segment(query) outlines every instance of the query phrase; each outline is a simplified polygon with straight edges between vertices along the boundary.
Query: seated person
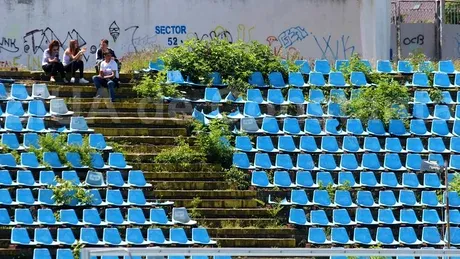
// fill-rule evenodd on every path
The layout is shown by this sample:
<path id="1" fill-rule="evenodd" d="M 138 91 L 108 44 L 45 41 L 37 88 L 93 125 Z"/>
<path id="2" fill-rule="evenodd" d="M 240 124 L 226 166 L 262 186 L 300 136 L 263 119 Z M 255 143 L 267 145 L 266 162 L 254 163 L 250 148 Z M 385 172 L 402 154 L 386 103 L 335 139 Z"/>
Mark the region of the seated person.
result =
<path id="1" fill-rule="evenodd" d="M 42 64 L 42 68 L 46 74 L 50 74 L 50 82 L 56 82 L 55 77 L 58 72 L 65 83 L 69 83 L 68 82 L 65 77 L 65 74 L 64 67 L 59 58 L 59 51 L 60 43 L 56 40 L 54 40 L 50 42 L 48 49 L 46 49 L 43 53 Z"/>
<path id="2" fill-rule="evenodd" d="M 113 103 L 115 100 L 115 88 L 117 84 L 119 76 L 118 71 L 118 66 L 116 62 L 112 58 L 112 53 L 109 51 L 104 53 L 104 60 L 100 64 L 100 70 L 99 75 L 95 75 L 92 79 L 98 92 L 101 87 L 108 87 L 109 94 Z"/>
<path id="3" fill-rule="evenodd" d="M 79 83 L 84 84 L 88 83 L 90 81 L 85 80 L 83 77 L 84 68 L 84 64 L 82 60 L 83 55 L 87 48 L 79 49 L 78 42 L 77 40 L 71 40 L 69 43 L 69 47 L 64 51 L 63 60 L 64 69 L 67 73 L 71 73 L 71 77 L 70 81 L 71 83 L 75 83 L 75 73 L 78 69 L 79 71 Z"/>
<path id="4" fill-rule="evenodd" d="M 99 70 L 101 62 L 105 60 L 104 59 L 103 53 L 110 52 L 113 60 L 117 63 L 118 67 L 118 71 L 120 71 L 121 67 L 121 64 L 117 58 L 114 51 L 110 48 L 108 47 L 109 45 L 109 43 L 107 39 L 102 39 L 100 43 L 100 47 L 97 51 L 96 56 L 96 67 L 95 65 L 96 73 L 100 74 L 99 73 Z"/>

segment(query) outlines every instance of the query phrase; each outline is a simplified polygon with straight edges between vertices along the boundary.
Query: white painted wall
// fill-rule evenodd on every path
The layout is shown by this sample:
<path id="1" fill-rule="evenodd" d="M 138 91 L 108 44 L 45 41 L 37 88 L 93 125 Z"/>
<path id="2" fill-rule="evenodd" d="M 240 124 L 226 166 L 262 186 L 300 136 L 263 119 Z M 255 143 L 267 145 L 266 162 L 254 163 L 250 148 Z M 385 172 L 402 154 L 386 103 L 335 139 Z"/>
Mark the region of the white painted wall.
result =
<path id="1" fill-rule="evenodd" d="M 385 39 L 385 34 L 376 34 L 375 31 L 389 29 L 389 17 L 385 20 L 377 17 L 388 14 L 380 11 L 383 5 L 374 6 L 379 0 L 116 0 L 80 0 L 76 1 L 62 0 L 0 0 L 0 66 L 11 66 L 24 65 L 31 69 L 41 69 L 41 55 L 48 44 L 48 40 L 57 39 L 66 47 L 70 39 L 77 39 L 88 48 L 86 67 L 92 67 L 95 59 L 95 50 L 102 38 L 108 38 L 111 46 L 119 57 L 131 52 L 159 45 L 165 47 L 174 46 L 191 37 L 206 38 L 219 36 L 233 41 L 240 40 L 257 40 L 268 45 L 280 56 L 287 57 L 298 54 L 305 58 L 326 58 L 332 60 L 349 58 L 353 52 L 362 53 L 363 43 L 369 51 L 365 52 L 369 59 L 382 58 L 379 48 L 387 48 L 383 53 L 389 53 L 389 38 Z M 370 4 L 373 11 L 372 15 L 363 15 L 362 8 Z M 363 32 L 361 23 L 374 23 Z M 362 33 L 374 36 L 362 38 Z M 382 45 L 381 41 L 388 41 L 388 46 Z M 173 29 L 160 26 L 178 26 Z M 380 45 L 377 48 L 373 47 L 378 41 Z M 375 18 L 378 22 L 371 22 Z"/>

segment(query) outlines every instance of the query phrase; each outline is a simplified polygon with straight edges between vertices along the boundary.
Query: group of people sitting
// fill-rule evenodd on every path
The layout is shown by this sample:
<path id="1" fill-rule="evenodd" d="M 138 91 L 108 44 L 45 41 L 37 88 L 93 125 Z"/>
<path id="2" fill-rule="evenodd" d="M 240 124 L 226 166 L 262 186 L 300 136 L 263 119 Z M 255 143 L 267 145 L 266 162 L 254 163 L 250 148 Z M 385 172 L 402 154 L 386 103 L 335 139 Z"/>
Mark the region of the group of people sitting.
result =
<path id="1" fill-rule="evenodd" d="M 59 56 L 60 44 L 57 40 L 53 40 L 43 54 L 42 67 L 45 73 L 50 75 L 50 82 L 56 82 L 55 76 L 60 75 L 64 83 L 69 83 L 68 74 L 70 74 L 70 83 L 77 83 L 75 76 L 77 71 L 79 72 L 78 83 L 83 84 L 90 83 L 84 77 L 84 64 L 83 59 L 86 48 L 80 48 L 77 40 L 71 40 L 68 47 L 64 52 L 61 60 Z M 119 73 L 121 64 L 118 60 L 113 50 L 108 47 L 109 42 L 105 38 L 100 42 L 100 47 L 97 51 L 96 56 L 96 64 L 95 68 L 97 74 L 92 79 L 97 90 L 98 90 L 102 87 L 107 87 L 112 101 L 115 99 L 115 94 L 114 90 L 118 83 Z"/>

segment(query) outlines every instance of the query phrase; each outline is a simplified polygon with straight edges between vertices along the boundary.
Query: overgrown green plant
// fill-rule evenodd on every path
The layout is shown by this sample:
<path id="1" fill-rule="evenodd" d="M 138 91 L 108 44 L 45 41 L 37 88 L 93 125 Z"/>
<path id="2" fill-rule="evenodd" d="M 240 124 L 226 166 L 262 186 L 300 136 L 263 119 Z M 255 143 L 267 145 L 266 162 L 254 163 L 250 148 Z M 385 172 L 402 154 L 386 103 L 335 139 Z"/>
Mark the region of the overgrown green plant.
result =
<path id="1" fill-rule="evenodd" d="M 189 168 L 193 164 L 198 164 L 206 162 L 206 154 L 198 150 L 192 149 L 189 144 L 185 142 L 184 138 L 180 137 L 176 139 L 176 146 L 171 148 L 164 149 L 155 157 L 154 162 L 156 163 L 171 164 L 175 166 L 178 171 L 184 168 Z"/>
<path id="2" fill-rule="evenodd" d="M 81 249 L 85 247 L 85 244 L 81 243 L 78 240 L 77 243 L 73 245 L 72 245 L 71 249 L 72 247 L 72 254 L 74 259 L 80 259 L 81 251 Z"/>
<path id="3" fill-rule="evenodd" d="M 202 153 L 206 154 L 207 161 L 211 163 L 217 163 L 221 164 L 225 168 L 230 168 L 232 161 L 233 149 L 230 144 L 232 137 L 230 129 L 230 123 L 228 119 L 224 118 L 225 119 L 217 119 L 211 120 L 208 125 L 204 125 L 196 121 L 195 121 L 193 126 L 196 137 L 195 145 L 200 149 Z"/>
<path id="4" fill-rule="evenodd" d="M 140 96 L 145 97 L 149 97 L 155 100 L 160 100 L 164 97 L 182 97 L 182 93 L 178 89 L 176 84 L 167 84 L 163 81 L 166 76 L 166 71 L 159 71 L 155 76 L 149 75 L 144 75 L 140 81 L 133 88 Z"/>
<path id="5" fill-rule="evenodd" d="M 246 190 L 249 188 L 250 184 L 250 178 L 249 174 L 243 171 L 236 168 L 237 167 L 232 167 L 229 169 L 225 170 L 225 178 L 227 183 L 229 183 L 231 188 L 237 190 Z"/>
<path id="6" fill-rule="evenodd" d="M 388 125 L 389 121 L 392 119 L 404 119 L 405 115 L 401 111 L 405 109 L 407 110 L 407 104 L 409 100 L 409 93 L 407 88 L 401 86 L 398 82 L 391 79 L 390 80 L 386 79 L 381 79 L 376 87 L 363 87 L 359 95 L 352 100 L 346 102 L 342 105 L 345 112 L 348 116 L 359 119 L 366 125 L 369 120 L 374 119 L 379 119 Z"/>
<path id="7" fill-rule="evenodd" d="M 419 65 L 423 63 L 423 62 L 427 60 L 427 58 L 423 51 L 423 49 L 419 48 L 418 48 L 409 53 L 407 60 L 410 62 L 414 71 L 418 71 L 419 69 Z M 424 72 L 428 72 L 426 71 L 421 71 Z"/>
<path id="8" fill-rule="evenodd" d="M 333 186 L 330 182 L 328 185 L 324 185 L 322 181 L 319 182 L 319 187 L 318 189 L 322 190 L 326 190 L 330 198 L 333 199 L 337 190 L 345 190 L 349 191 L 351 190 L 351 186 L 349 181 L 346 181 L 342 184 L 337 186 Z"/>
<path id="9" fill-rule="evenodd" d="M 54 192 L 52 197 L 58 205 L 69 205 L 76 201 L 80 204 L 85 205 L 91 204 L 93 198 L 91 194 L 87 190 L 80 186 L 78 186 L 67 180 L 64 180 L 58 177 L 55 178 L 57 185 L 48 187 Z"/>
<path id="10" fill-rule="evenodd" d="M 350 58 L 349 60 L 349 64 L 347 65 L 343 64 L 339 69 L 343 74 L 346 79 L 349 80 L 352 71 L 353 72 L 363 72 L 368 78 L 371 72 L 372 72 L 370 68 L 366 66 L 362 61 L 361 63 L 361 58 L 358 53 L 354 53 Z"/>
<path id="11" fill-rule="evenodd" d="M 137 51 L 131 52 L 123 56 L 120 60 L 122 63 L 122 72 L 127 72 L 132 73 L 132 72 L 147 68 L 149 65 L 149 61 L 153 61 L 157 59 L 161 52 L 161 48 L 158 46 L 152 46 L 152 47 Z"/>
<path id="12" fill-rule="evenodd" d="M 16 161 L 19 161 L 20 159 L 20 155 L 18 151 L 16 150 L 12 150 L 6 145 L 2 143 L 0 143 L 0 153 L 3 154 L 9 153 L 14 157 Z"/>
<path id="13" fill-rule="evenodd" d="M 453 178 L 451 182 L 449 182 L 449 190 L 458 192 L 459 194 L 460 192 L 460 175 L 459 173 L 455 173 Z"/>
<path id="14" fill-rule="evenodd" d="M 435 87 L 431 87 L 429 90 L 429 95 L 431 100 L 435 103 L 440 103 L 443 99 L 442 92 L 439 88 Z"/>
<path id="15" fill-rule="evenodd" d="M 190 216 L 193 218 L 197 218 L 202 216 L 200 212 L 196 209 L 201 205 L 202 201 L 200 197 L 194 197 L 190 205 L 191 209 L 190 212 Z"/>

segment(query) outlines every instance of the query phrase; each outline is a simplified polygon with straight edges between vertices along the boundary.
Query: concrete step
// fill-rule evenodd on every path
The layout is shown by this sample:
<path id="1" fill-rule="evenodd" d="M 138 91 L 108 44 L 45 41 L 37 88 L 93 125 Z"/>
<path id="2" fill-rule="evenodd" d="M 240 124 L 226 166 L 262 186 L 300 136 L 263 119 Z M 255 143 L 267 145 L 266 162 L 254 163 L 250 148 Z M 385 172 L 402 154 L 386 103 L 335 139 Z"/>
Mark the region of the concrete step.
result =
<path id="1" fill-rule="evenodd" d="M 198 197 L 203 200 L 206 199 L 215 199 L 219 198 L 224 199 L 234 199 L 232 198 L 241 199 L 249 199 L 256 198 L 258 192 L 254 191 L 226 190 L 215 190 L 211 191 L 205 190 L 167 190 L 155 190 L 147 193 L 156 197 L 163 199 L 189 198 L 193 198 Z"/>
<path id="2" fill-rule="evenodd" d="M 217 241 L 219 246 L 224 247 L 276 247 L 291 248 L 296 247 L 296 240 L 293 238 L 216 238 L 215 240 Z"/>
<path id="3" fill-rule="evenodd" d="M 184 128 L 126 128 L 121 128 L 105 127 L 91 126 L 96 132 L 101 133 L 105 136 L 121 136 L 119 135 L 136 137 L 139 136 L 186 136 L 188 131 Z"/>
<path id="4" fill-rule="evenodd" d="M 221 166 L 220 165 L 204 163 L 202 164 L 192 164 L 187 167 L 188 168 L 183 168 L 182 165 L 172 164 L 145 163 L 142 163 L 136 162 L 131 164 L 133 167 L 143 171 L 168 172 L 184 171 L 193 172 L 221 172 L 222 170 Z"/>
<path id="5" fill-rule="evenodd" d="M 183 180 L 181 181 L 188 180 L 209 180 L 220 181 L 224 180 L 224 176 L 222 172 L 144 172 L 144 177 L 149 181 L 175 180 Z"/>
<path id="6" fill-rule="evenodd" d="M 217 181 L 213 180 L 205 181 L 196 180 L 194 181 L 167 181 L 161 180 L 159 181 L 151 181 L 153 188 L 157 191 L 164 191 L 165 194 L 167 194 L 167 191 L 178 190 L 178 191 L 183 190 L 226 190 L 230 188 L 230 185 L 225 181 Z M 194 196 L 190 198 L 196 197 L 200 197 L 198 196 Z"/>
<path id="7" fill-rule="evenodd" d="M 143 112 L 139 113 L 135 111 L 107 111 L 101 110 L 103 111 L 78 112 L 74 112 L 76 116 L 91 117 L 106 117 L 115 118 L 115 119 L 119 117 L 150 117 L 169 118 L 169 114 L 166 112 L 159 111 L 149 112 Z"/>
<path id="8" fill-rule="evenodd" d="M 303 232 L 307 235 L 306 230 L 302 231 L 294 229 L 284 228 L 262 228 L 264 229 L 258 228 L 207 228 L 209 234 L 214 238 L 226 238 L 245 237 L 250 238 L 248 237 L 259 238 L 294 238 L 296 234 Z"/>
<path id="9" fill-rule="evenodd" d="M 257 203 L 254 199 L 228 199 L 224 200 L 220 199 L 205 199 L 207 200 L 202 200 L 200 204 L 200 208 L 257 208 L 258 204 Z M 174 199 L 173 201 L 175 202 L 174 206 L 177 207 L 181 207 L 181 206 L 185 207 L 190 208 L 192 207 L 194 203 L 192 199 Z"/>
<path id="10" fill-rule="evenodd" d="M 267 208 L 195 208 L 196 212 L 206 218 L 239 218 L 237 219 L 246 218 L 266 218 L 271 217 L 269 213 Z"/>
<path id="11" fill-rule="evenodd" d="M 198 221 L 199 225 L 203 225 L 207 228 L 220 228 L 224 229 L 231 228 L 236 228 L 240 229 L 247 228 L 255 229 L 262 228 L 271 228 L 273 225 L 279 228 L 283 228 L 287 227 L 287 224 L 281 225 L 271 218 L 227 218 L 229 217 L 223 218 L 206 218 L 202 214 L 203 218 L 195 216 L 194 219 Z M 190 214 L 190 212 L 193 209 L 188 209 Z M 241 235 L 240 237 L 245 236 Z"/>
<path id="12" fill-rule="evenodd" d="M 144 127 L 155 128 L 172 128 L 185 127 L 190 123 L 186 120 L 177 118 L 170 118 L 148 117 L 93 117 L 85 117 L 88 126 L 107 127 L 131 128 L 135 127 L 146 128 Z"/>
<path id="13" fill-rule="evenodd" d="M 146 145 L 144 144 L 155 145 L 175 145 L 177 140 L 177 136 L 104 136 L 106 137 L 106 141 L 111 141 L 121 144 L 119 145 L 128 144 L 139 144 Z M 194 139 L 195 138 L 191 137 L 184 136 L 184 140 L 190 144 L 193 145 L 193 141 Z"/>

